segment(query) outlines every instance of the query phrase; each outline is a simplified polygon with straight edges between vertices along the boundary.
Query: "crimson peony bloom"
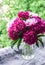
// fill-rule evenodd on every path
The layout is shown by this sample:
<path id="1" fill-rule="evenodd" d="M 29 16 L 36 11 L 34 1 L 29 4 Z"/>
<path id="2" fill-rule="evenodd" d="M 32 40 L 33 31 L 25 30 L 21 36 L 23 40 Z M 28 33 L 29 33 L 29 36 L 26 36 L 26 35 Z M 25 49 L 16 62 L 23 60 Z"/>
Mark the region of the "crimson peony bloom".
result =
<path id="1" fill-rule="evenodd" d="M 32 16 L 32 17 L 26 20 L 26 22 L 25 22 L 27 27 L 29 27 L 29 29 L 34 31 L 38 34 L 43 33 L 45 32 L 45 25 L 44 20 L 43 20 L 38 16 Z"/>
<path id="2" fill-rule="evenodd" d="M 14 25 L 13 23 L 14 27 L 14 31 L 16 26 L 16 29 L 17 27 L 18 32 L 24 31 L 26 27 L 26 26 L 23 20 L 20 20 L 20 18 L 16 18 L 16 20 L 14 20 Z"/>
<path id="3" fill-rule="evenodd" d="M 23 38 L 26 43 L 30 45 L 35 43 L 36 41 L 37 43 L 38 38 L 36 33 L 33 31 L 28 30 L 25 34 L 24 32 Z"/>
<path id="4" fill-rule="evenodd" d="M 31 17 L 34 18 L 37 20 L 37 23 L 33 25 L 33 28 L 38 34 L 43 33 L 45 32 L 45 23 L 43 19 L 42 19 L 38 16 L 36 17 Z"/>
<path id="5" fill-rule="evenodd" d="M 16 29 L 15 32 L 13 26 L 11 26 L 8 31 L 8 34 L 11 39 L 14 40 L 18 39 L 18 33 Z"/>
<path id="6" fill-rule="evenodd" d="M 18 13 L 19 18 L 26 19 L 28 19 L 29 16 L 29 12 L 28 11 L 24 12 L 23 11 Z"/>
<path id="7" fill-rule="evenodd" d="M 11 39 L 15 40 L 22 36 L 24 31 L 25 31 L 26 26 L 24 22 L 21 20 L 19 19 L 21 18 L 16 18 L 13 22 L 11 26 L 10 26 L 8 30 L 8 34 Z"/>

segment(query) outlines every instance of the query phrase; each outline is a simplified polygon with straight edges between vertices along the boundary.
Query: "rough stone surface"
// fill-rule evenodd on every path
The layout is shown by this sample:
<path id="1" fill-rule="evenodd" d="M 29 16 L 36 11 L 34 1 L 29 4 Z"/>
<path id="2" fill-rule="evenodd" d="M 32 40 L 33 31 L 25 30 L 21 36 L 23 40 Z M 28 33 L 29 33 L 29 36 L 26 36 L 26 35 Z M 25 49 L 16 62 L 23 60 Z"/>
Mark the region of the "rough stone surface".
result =
<path id="1" fill-rule="evenodd" d="M 0 49 L 0 65 L 45 65 L 45 47 L 43 48 L 40 47 L 40 48 L 35 47 L 35 57 L 31 60 L 28 61 L 23 59 L 21 55 L 21 51 L 22 50 L 18 51 L 17 47 L 14 47 L 14 49 L 9 48 L 11 47 L 7 47 L 3 49 Z M 45 45 L 45 38 L 43 38 L 43 41 Z"/>

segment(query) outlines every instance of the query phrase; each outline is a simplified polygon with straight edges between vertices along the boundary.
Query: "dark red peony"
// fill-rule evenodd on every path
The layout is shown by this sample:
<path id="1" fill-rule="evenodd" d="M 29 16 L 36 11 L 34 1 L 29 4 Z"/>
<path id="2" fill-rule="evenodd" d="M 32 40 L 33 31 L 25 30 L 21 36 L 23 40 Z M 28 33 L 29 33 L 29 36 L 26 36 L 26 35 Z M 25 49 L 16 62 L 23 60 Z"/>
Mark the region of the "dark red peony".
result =
<path id="1" fill-rule="evenodd" d="M 45 25 L 44 20 L 41 19 L 41 18 L 37 16 L 34 16 L 26 20 L 26 22 L 25 22 L 27 27 L 29 27 L 29 29 L 34 31 L 38 34 L 43 33 L 45 32 Z"/>
<path id="2" fill-rule="evenodd" d="M 29 12 L 25 11 L 27 12 L 22 12 L 24 11 L 18 13 L 19 18 L 26 19 L 28 19 L 29 15 Z"/>
<path id="3" fill-rule="evenodd" d="M 20 35 L 20 38 L 22 34 L 23 36 L 23 32 L 24 32 L 26 27 L 25 23 L 21 20 L 19 19 L 21 18 L 16 18 L 13 23 L 8 30 L 8 34 L 11 39 L 15 40 L 19 38 Z"/>
<path id="4" fill-rule="evenodd" d="M 35 43 L 36 41 L 37 43 L 38 38 L 36 33 L 33 31 L 28 30 L 24 35 L 23 38 L 26 43 L 30 45 Z"/>

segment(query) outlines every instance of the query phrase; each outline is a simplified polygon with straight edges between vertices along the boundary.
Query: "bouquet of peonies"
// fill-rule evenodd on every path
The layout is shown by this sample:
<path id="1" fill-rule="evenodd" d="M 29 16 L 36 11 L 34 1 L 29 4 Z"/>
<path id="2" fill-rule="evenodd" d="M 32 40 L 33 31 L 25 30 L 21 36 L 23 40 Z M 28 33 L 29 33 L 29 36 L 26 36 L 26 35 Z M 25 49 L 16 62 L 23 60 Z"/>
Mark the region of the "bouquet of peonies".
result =
<path id="1" fill-rule="evenodd" d="M 35 44 L 39 47 L 39 43 L 38 42 L 39 40 L 44 48 L 44 44 L 43 44 L 41 36 L 45 36 L 44 34 L 45 32 L 45 23 L 43 19 L 38 16 L 38 15 L 33 13 L 29 11 L 25 11 L 25 12 L 22 11 L 18 13 L 18 17 L 13 20 L 11 21 L 13 22 L 8 23 L 7 29 L 8 33 L 8 36 L 13 40 L 11 44 L 11 48 L 12 47 L 17 43 L 18 49 L 20 45 L 22 40 L 22 38 L 25 43 L 30 45 Z"/>

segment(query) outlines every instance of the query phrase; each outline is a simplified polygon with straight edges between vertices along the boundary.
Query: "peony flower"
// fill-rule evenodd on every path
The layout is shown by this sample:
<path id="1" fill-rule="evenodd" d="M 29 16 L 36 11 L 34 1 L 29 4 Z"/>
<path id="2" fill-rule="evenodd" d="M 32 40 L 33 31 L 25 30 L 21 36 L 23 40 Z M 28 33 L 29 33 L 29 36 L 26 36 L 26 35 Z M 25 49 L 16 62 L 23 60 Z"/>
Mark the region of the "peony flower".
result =
<path id="1" fill-rule="evenodd" d="M 27 11 L 25 12 L 22 11 L 18 13 L 19 18 L 26 19 L 28 19 L 29 15 L 29 13 Z"/>
<path id="2" fill-rule="evenodd" d="M 33 25 L 34 30 L 39 34 L 40 33 L 44 33 L 45 31 L 45 24 L 43 18 L 42 20 L 39 16 L 35 17 L 37 16 L 31 18 L 35 18 L 37 21 L 37 23 Z"/>
<path id="3" fill-rule="evenodd" d="M 30 18 L 25 21 L 26 26 L 30 26 L 36 24 L 37 22 L 38 21 L 34 18 Z"/>
<path id="4" fill-rule="evenodd" d="M 13 26 L 14 24 L 14 30 L 16 26 L 16 29 L 17 27 L 18 32 L 23 31 L 25 30 L 26 26 L 23 20 L 20 20 L 20 18 L 16 18 L 16 21 L 15 19 Z"/>
<path id="5" fill-rule="evenodd" d="M 33 31 L 28 30 L 25 34 L 24 32 L 23 38 L 26 43 L 30 45 L 35 43 L 36 41 L 37 43 L 38 38 L 36 33 Z"/>
<path id="6" fill-rule="evenodd" d="M 31 18 L 27 19 L 25 23 L 27 24 L 25 25 L 31 29 L 29 30 L 32 30 L 36 32 L 37 34 L 42 33 L 44 33 L 45 31 L 45 26 L 44 19 L 43 21 L 40 17 L 36 16 L 32 16 Z"/>
<path id="7" fill-rule="evenodd" d="M 22 36 L 24 31 L 25 31 L 26 26 L 24 22 L 21 20 L 19 19 L 21 18 L 17 18 L 13 21 L 13 25 L 12 23 L 11 25 L 8 29 L 8 34 L 11 39 L 15 40 Z"/>
<path id="8" fill-rule="evenodd" d="M 11 26 L 8 31 L 8 36 L 13 40 L 19 39 L 18 38 L 18 33 L 16 29 L 15 28 L 15 32 L 13 26 Z"/>
<path id="9" fill-rule="evenodd" d="M 37 22 L 37 24 L 30 26 L 30 30 L 32 30 L 36 32 L 37 34 L 44 33 L 45 31 L 44 25 L 42 24 L 38 24 Z"/>

